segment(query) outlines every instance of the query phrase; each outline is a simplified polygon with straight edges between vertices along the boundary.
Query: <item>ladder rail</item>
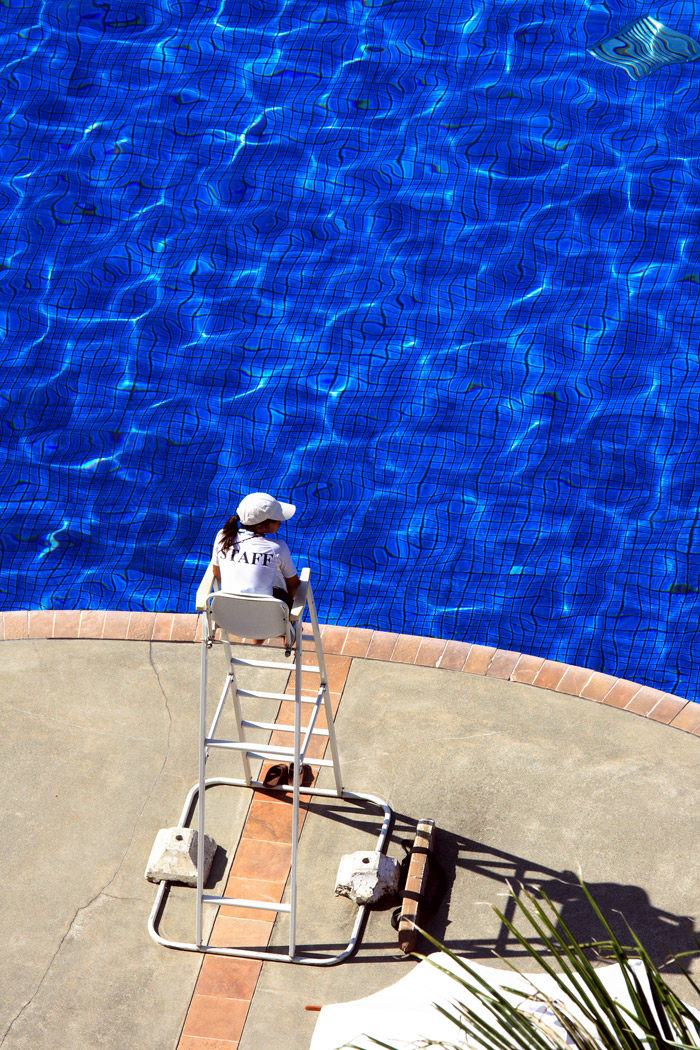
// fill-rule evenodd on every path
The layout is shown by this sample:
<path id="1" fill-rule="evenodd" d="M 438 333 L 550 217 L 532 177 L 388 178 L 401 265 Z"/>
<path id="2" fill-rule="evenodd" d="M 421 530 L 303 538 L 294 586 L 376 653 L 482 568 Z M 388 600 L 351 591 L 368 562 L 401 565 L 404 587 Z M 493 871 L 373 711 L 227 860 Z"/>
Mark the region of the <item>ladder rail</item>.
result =
<path id="1" fill-rule="evenodd" d="M 299 828 L 301 768 L 301 716 L 302 674 L 300 670 L 295 670 L 294 747 L 293 782 L 292 851 L 290 873 L 289 957 L 293 958 L 296 951 L 297 886 L 297 871 Z M 297 621 L 295 644 L 295 667 L 300 668 L 302 664 L 302 638 L 303 634 L 302 623 L 303 610 Z"/>
<path id="2" fill-rule="evenodd" d="M 203 942 L 203 891 L 205 806 L 206 726 L 207 704 L 208 668 L 208 644 L 204 639 L 201 644 L 200 724 L 199 771 L 198 794 L 198 831 L 197 854 L 196 919 L 196 943 L 200 946 Z"/>
<path id="3" fill-rule="evenodd" d="M 310 616 L 319 665 L 321 672 L 321 682 L 324 688 L 324 701 L 326 713 L 326 717 L 329 733 L 329 743 L 331 750 L 336 790 L 339 796 L 343 791 L 341 768 L 336 736 L 330 691 L 328 685 L 328 678 L 315 602 L 310 584 L 309 583 L 308 596 L 308 603 Z"/>
<path id="4" fill-rule="evenodd" d="M 215 713 L 209 728 L 208 736 L 213 737 L 223 710 L 230 683 L 230 678 L 228 675 L 225 684 L 221 692 Z"/>
<path id="5" fill-rule="evenodd" d="M 329 736 L 328 731 L 318 730 L 315 727 L 323 697 L 323 686 L 321 686 L 307 726 L 305 732 L 303 739 L 300 744 L 300 763 L 304 761 L 312 734 Z"/>
<path id="6" fill-rule="evenodd" d="M 232 669 L 229 680 L 230 680 L 237 732 L 238 732 L 239 740 L 248 743 L 243 722 L 241 706 L 236 680 L 235 671 Z M 251 769 L 248 751 L 241 751 L 245 780 L 248 785 L 251 780 Z"/>

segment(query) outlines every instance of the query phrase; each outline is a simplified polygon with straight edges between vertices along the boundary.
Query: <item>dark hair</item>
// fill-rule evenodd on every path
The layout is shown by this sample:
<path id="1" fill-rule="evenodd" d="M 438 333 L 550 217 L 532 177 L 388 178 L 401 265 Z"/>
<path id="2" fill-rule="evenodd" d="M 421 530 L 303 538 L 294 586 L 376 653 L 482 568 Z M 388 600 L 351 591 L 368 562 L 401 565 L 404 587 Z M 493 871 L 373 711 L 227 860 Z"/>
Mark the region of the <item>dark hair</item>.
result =
<path id="1" fill-rule="evenodd" d="M 225 554 L 235 545 L 240 525 L 240 520 L 238 514 L 235 514 L 225 522 L 222 532 L 222 537 L 220 547 L 221 553 Z"/>
<path id="2" fill-rule="evenodd" d="M 231 548 L 235 546 L 240 528 L 251 531 L 263 529 L 277 519 L 267 519 L 252 526 L 247 526 L 241 523 L 238 514 L 234 514 L 225 524 L 222 531 L 222 537 L 220 545 L 220 550 L 222 554 L 226 555 Z"/>

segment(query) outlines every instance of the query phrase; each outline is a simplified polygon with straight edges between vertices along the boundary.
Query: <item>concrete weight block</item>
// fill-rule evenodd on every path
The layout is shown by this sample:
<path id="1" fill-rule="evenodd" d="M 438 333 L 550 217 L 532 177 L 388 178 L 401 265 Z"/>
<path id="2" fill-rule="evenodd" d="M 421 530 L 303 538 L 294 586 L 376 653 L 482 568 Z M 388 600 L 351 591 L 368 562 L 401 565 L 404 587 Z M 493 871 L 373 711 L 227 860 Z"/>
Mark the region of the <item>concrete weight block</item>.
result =
<path id="1" fill-rule="evenodd" d="M 158 832 L 150 855 L 144 877 L 151 882 L 171 881 L 196 887 L 197 881 L 197 851 L 198 835 L 196 830 L 189 828 L 174 827 L 162 829 Z M 204 882 L 207 879 L 217 846 L 213 839 L 205 835 L 204 850 Z"/>
<path id="2" fill-rule="evenodd" d="M 343 895 L 354 901 L 357 905 L 376 904 L 386 896 L 397 894 L 400 874 L 400 864 L 396 859 L 375 851 L 359 851 L 342 857 L 339 866 L 335 890 L 336 896 Z"/>

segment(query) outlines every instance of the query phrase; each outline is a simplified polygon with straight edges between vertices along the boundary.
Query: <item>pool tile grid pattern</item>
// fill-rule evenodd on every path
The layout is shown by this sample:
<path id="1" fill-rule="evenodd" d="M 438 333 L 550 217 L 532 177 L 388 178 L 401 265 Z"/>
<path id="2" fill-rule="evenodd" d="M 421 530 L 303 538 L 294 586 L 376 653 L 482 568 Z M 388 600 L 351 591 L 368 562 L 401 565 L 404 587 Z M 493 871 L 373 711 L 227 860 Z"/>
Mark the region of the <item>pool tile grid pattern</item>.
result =
<path id="1" fill-rule="evenodd" d="M 236 1050 L 255 990 L 262 963 L 256 960 L 206 955 L 203 960 L 177 1050 Z M 231 867 L 224 895 L 281 902 L 291 865 L 292 819 L 291 798 L 259 792 L 253 797 Z M 268 945 L 276 914 L 227 906 L 218 910 L 210 941 L 212 945 L 264 948 Z M 351 663 L 350 657 L 328 655 L 327 666 L 334 715 L 337 709 Z M 282 701 L 276 717 L 277 723 L 288 724 L 293 717 L 293 702 Z M 326 741 L 319 737 L 309 743 L 309 757 L 323 758 L 326 751 Z M 289 744 L 285 734 L 272 732 L 271 743 Z M 294 695 L 294 677 L 292 673 L 285 692 Z M 325 713 L 320 711 L 317 726 L 326 729 Z M 306 811 L 302 796 L 300 831 L 303 827 Z"/>
<path id="2" fill-rule="evenodd" d="M 686 695 L 697 672 L 696 456 L 700 378 L 696 365 L 698 182 L 697 62 L 665 68 L 633 87 L 625 72 L 586 53 L 590 46 L 618 62 L 610 32 L 640 52 L 691 57 L 700 17 L 694 4 L 646 8 L 670 22 L 664 29 L 631 4 L 371 3 L 348 5 L 296 4 L 167 2 L 129 4 L 15 3 L 3 3 L 5 63 L 22 71 L 3 98 L 21 152 L 2 150 L 12 247 L 1 274 L 11 335 L 3 341 L 3 560 L 0 576 L 7 608 L 126 606 L 187 610 L 212 537 L 203 533 L 231 513 L 228 479 L 280 493 L 305 507 L 287 531 L 295 552 L 314 552 L 327 619 L 450 637 L 503 638 L 505 645 L 607 666 Z M 668 652 L 668 679 L 651 677 Z M 461 518 L 460 535 L 434 521 Z M 152 547 L 166 537 L 167 566 Z M 410 589 L 403 582 L 424 550 Z M 26 38 L 28 7 L 37 25 Z"/>
<path id="3" fill-rule="evenodd" d="M 700 704 L 659 690 L 608 674 L 536 656 L 465 642 L 330 625 L 322 627 L 324 649 L 327 654 L 446 669 L 497 678 L 548 689 L 630 711 L 700 736 Z M 201 628 L 197 614 L 83 610 L 4 611 L 0 616 L 0 639 L 80 638 L 142 641 L 191 642 L 201 640 Z"/>

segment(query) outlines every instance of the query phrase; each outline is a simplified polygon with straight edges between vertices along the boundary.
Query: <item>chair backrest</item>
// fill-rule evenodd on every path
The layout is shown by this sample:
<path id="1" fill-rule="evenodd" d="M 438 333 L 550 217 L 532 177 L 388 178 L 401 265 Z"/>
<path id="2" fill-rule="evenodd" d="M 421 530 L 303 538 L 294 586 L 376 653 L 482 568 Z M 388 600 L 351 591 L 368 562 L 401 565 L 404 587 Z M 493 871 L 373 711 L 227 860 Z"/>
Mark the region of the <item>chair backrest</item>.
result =
<path id="1" fill-rule="evenodd" d="M 285 602 L 271 596 L 246 594 L 236 594 L 220 591 L 210 596 L 210 609 L 216 625 L 230 634 L 253 639 L 284 637 L 288 643 L 291 639 L 291 632 L 288 607 Z"/>

